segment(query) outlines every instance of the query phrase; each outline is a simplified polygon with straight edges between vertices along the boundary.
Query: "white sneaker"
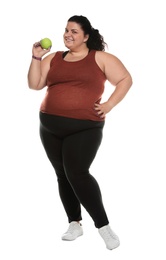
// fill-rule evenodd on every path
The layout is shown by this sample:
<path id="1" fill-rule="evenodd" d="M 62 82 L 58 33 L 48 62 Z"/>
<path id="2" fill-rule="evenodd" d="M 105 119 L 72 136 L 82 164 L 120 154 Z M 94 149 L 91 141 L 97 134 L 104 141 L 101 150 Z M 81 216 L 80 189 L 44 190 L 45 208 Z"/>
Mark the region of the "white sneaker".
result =
<path id="1" fill-rule="evenodd" d="M 72 221 L 69 226 L 68 230 L 62 235 L 62 240 L 65 240 L 70 241 L 74 240 L 78 237 L 82 235 L 83 235 L 83 230 L 81 224 L 75 221 Z"/>
<path id="2" fill-rule="evenodd" d="M 120 244 L 119 238 L 118 237 L 111 229 L 109 225 L 105 225 L 107 226 L 103 226 L 103 227 L 98 229 L 99 233 L 103 239 L 106 245 L 107 249 L 111 249 L 110 250 L 117 248 Z"/>

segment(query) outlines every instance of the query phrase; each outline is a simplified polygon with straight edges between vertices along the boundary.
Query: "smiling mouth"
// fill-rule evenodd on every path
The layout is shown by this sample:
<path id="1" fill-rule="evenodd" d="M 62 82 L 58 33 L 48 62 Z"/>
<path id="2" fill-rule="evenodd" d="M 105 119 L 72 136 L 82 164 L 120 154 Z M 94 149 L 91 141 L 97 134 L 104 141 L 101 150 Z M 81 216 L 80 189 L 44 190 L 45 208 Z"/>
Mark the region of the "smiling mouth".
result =
<path id="1" fill-rule="evenodd" d="M 72 42 L 73 40 L 74 39 L 65 38 L 65 41 L 68 42 Z"/>

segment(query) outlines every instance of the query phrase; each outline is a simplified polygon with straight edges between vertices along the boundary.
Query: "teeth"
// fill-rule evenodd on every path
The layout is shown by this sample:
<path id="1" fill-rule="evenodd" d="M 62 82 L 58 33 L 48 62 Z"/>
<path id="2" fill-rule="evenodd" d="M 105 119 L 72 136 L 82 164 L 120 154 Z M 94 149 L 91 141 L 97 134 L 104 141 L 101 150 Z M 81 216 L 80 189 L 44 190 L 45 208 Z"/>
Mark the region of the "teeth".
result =
<path id="1" fill-rule="evenodd" d="M 69 42 L 73 40 L 71 39 L 66 39 L 66 41 L 70 41 Z"/>

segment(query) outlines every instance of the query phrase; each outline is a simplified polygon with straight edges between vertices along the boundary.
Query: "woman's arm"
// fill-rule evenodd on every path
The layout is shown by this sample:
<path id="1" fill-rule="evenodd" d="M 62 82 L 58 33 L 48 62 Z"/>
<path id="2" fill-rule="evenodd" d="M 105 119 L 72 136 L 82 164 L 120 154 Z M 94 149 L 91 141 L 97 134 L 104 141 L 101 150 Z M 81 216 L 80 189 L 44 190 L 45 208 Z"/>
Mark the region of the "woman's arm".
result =
<path id="1" fill-rule="evenodd" d="M 102 52 L 98 52 L 96 56 L 96 61 L 105 74 L 108 81 L 114 86 L 115 86 L 115 89 L 107 101 L 101 104 L 95 104 L 95 109 L 101 117 L 105 117 L 106 114 L 112 110 L 112 108 L 116 106 L 125 96 L 129 90 L 132 85 L 132 78 L 130 74 L 121 61 L 116 57 L 115 56 L 108 53 Z"/>
<path id="2" fill-rule="evenodd" d="M 31 61 L 28 73 L 28 85 L 30 89 L 39 90 L 45 87 L 46 85 L 46 81 L 48 72 L 50 68 L 50 64 L 51 60 L 55 54 L 53 53 L 46 56 L 42 61 L 32 58 L 32 61 Z M 40 58 L 44 55 L 50 51 L 50 49 L 46 50 L 42 49 L 38 42 L 37 43 L 33 45 L 32 51 L 32 55 L 33 55 L 36 57 Z"/>

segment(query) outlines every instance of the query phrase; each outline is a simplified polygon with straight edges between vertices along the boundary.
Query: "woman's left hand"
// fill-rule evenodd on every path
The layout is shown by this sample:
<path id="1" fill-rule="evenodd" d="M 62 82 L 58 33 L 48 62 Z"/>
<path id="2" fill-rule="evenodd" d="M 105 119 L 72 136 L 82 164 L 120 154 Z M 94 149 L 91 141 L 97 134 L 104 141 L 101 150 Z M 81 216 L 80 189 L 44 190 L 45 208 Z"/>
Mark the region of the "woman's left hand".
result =
<path id="1" fill-rule="evenodd" d="M 105 102 L 101 104 L 95 103 L 94 109 L 95 109 L 97 113 L 100 117 L 100 118 L 104 118 L 107 113 L 110 112 L 110 111 L 112 108 L 109 103 L 110 102 Z"/>

